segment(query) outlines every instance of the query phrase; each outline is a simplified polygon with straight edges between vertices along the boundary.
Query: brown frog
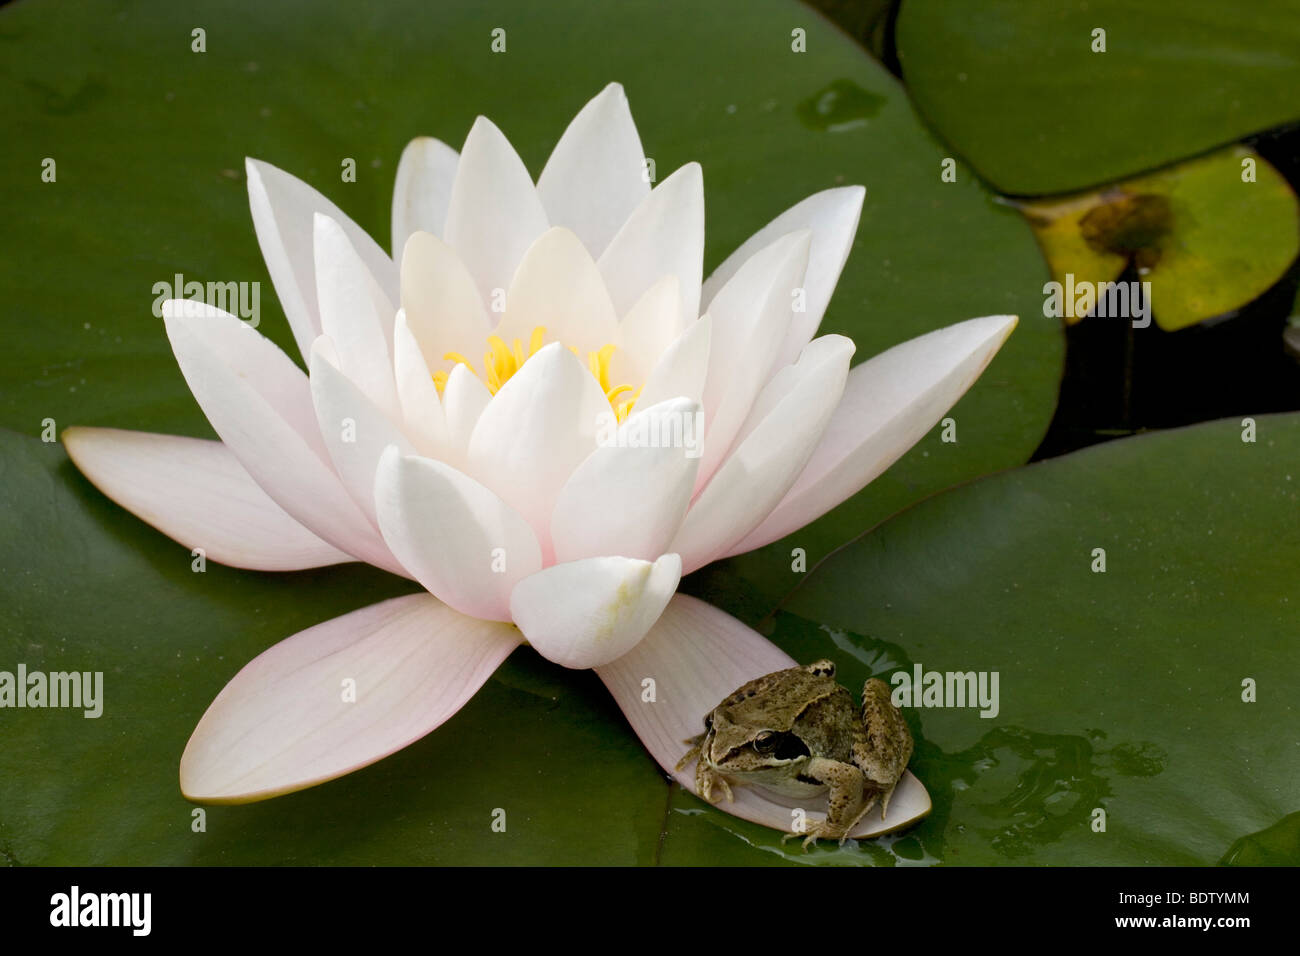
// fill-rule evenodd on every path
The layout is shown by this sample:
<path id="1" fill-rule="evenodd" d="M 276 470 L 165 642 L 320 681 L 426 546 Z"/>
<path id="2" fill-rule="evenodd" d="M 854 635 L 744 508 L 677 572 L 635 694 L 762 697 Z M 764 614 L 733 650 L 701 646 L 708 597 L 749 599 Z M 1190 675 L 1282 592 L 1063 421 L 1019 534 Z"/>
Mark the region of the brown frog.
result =
<path id="1" fill-rule="evenodd" d="M 757 786 L 788 797 L 807 798 L 829 792 L 828 813 L 824 821 L 809 821 L 804 834 L 804 848 L 820 837 L 844 842 L 857 823 L 880 801 L 883 820 L 895 788 L 913 752 L 913 739 L 900 711 L 893 705 L 888 684 L 874 678 L 865 682 L 860 713 L 849 691 L 834 681 L 835 663 L 822 659 L 809 665 L 775 672 L 745 683 L 704 717 L 705 733 L 686 742 L 692 745 L 676 766 L 679 771 L 697 761 L 696 790 L 704 799 L 715 803 L 715 787 L 732 800 L 731 784 Z"/>

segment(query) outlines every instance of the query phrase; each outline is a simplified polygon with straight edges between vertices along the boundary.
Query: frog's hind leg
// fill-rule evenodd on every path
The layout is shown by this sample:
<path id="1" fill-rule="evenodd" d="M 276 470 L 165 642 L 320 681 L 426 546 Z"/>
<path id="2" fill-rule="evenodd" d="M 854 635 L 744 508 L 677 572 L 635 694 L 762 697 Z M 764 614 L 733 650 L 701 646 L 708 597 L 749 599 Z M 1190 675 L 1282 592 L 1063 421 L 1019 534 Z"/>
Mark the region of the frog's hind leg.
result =
<path id="1" fill-rule="evenodd" d="M 868 781 L 867 788 L 871 798 L 867 807 L 873 806 L 878 795 L 881 800 L 881 820 L 885 820 L 889 803 L 898 783 L 906 769 L 914 748 L 913 738 L 900 709 L 892 704 L 890 687 L 876 677 L 865 682 L 862 693 L 862 731 L 856 735 L 852 746 L 853 762 L 861 768 Z"/>
<path id="2" fill-rule="evenodd" d="M 881 795 L 881 817 L 882 821 L 886 818 L 888 805 L 892 796 L 897 788 L 898 780 L 895 780 Z M 872 802 L 874 803 L 874 797 Z"/>
<path id="3" fill-rule="evenodd" d="M 871 811 L 879 800 L 881 805 L 880 812 L 882 822 L 886 819 L 888 806 L 906 763 L 899 767 L 895 764 L 882 764 L 878 754 L 873 751 L 868 741 L 863 739 L 854 742 L 853 747 L 854 763 L 862 770 L 864 778 L 864 802 L 862 810 L 855 821 L 855 825 Z"/>

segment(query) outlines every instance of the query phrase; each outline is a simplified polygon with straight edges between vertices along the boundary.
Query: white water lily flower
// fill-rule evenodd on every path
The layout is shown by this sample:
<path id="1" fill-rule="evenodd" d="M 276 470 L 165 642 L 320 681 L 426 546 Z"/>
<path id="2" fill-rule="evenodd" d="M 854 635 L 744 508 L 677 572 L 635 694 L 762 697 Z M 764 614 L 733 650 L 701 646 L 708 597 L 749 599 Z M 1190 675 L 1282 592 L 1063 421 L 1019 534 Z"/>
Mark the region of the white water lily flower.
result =
<path id="1" fill-rule="evenodd" d="M 922 437 L 978 376 L 1016 323 L 1013 316 L 978 318 L 909 341 L 849 370 L 854 344 L 838 334 L 814 337 L 855 235 L 865 190 L 855 186 L 821 191 L 775 218 L 702 282 L 704 213 L 701 168 L 688 163 L 651 190 L 644 174 L 644 153 L 621 87 L 614 83 L 585 106 L 563 134 L 536 184 L 500 130 L 478 118 L 459 153 L 434 139 L 416 139 L 401 155 L 393 203 L 393 259 L 334 205 L 305 183 L 261 161 L 246 163 L 251 212 L 267 266 L 310 374 L 249 325 L 217 309 L 170 301 L 164 310 L 167 333 L 186 381 L 221 442 L 90 427 L 65 431 L 68 455 L 102 492 L 174 539 L 220 563 L 270 572 L 360 560 L 419 581 L 426 592 L 384 601 L 302 631 L 262 653 L 231 680 L 200 720 L 180 762 L 181 790 L 194 801 L 243 803 L 309 787 L 374 762 L 429 733 L 459 709 L 522 641 L 567 667 L 594 667 L 655 759 L 670 773 L 710 707 L 745 681 L 794 662 L 748 626 L 696 599 L 675 594 L 679 578 L 709 562 L 778 540 L 857 492 Z M 789 828 L 790 810 L 742 788 L 730 812 L 781 829 Z M 891 826 L 929 810 L 926 792 L 909 774 L 893 798 Z M 646 677 L 656 681 L 656 702 L 641 701 Z M 877 814 L 855 833 L 884 829 Z M 693 790 L 690 769 L 674 775 Z M 354 680 L 355 702 L 339 690 Z"/>

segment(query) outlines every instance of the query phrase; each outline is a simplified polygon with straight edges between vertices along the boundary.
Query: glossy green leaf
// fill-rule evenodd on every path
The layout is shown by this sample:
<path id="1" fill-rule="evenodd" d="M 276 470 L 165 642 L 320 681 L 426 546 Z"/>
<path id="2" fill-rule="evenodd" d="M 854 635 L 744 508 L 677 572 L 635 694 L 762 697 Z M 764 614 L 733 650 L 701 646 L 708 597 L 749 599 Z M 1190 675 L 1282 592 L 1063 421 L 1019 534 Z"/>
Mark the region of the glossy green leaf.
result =
<path id="1" fill-rule="evenodd" d="M 1064 305 L 1073 306 L 1081 300 L 1067 292 L 1085 282 L 1092 287 L 1115 280 L 1130 262 L 1137 268 L 1141 281 L 1150 282 L 1150 310 L 1157 325 L 1170 332 L 1245 306 L 1282 277 L 1300 249 L 1300 211 L 1294 191 L 1274 167 L 1252 150 L 1236 146 L 1080 196 L 1024 202 L 1021 206 L 1035 231 L 1057 282 L 1062 283 Z M 1062 309 L 1067 325 L 1079 321 L 1088 313 L 1086 305 Z M 1138 314 L 1132 304 L 1125 314 Z M 1091 290 L 1082 302 L 1091 302 Z"/>
<path id="2" fill-rule="evenodd" d="M 1300 762 L 1295 733 L 1299 719 L 1295 573 L 1300 564 L 1300 524 L 1292 520 L 1300 497 L 1300 414 L 1256 418 L 1254 443 L 1238 418 L 1124 439 L 982 480 L 927 500 L 834 556 L 794 595 L 778 623 L 792 654 L 831 656 L 844 664 L 849 684 L 869 671 L 998 672 L 1000 708 L 990 719 L 967 707 L 904 708 L 918 742 L 911 768 L 927 787 L 936 806 L 930 818 L 908 833 L 912 854 L 949 864 L 1207 865 L 1231 854 L 1239 862 L 1300 862 L 1294 818 Z M 1096 808 L 1105 810 L 1105 832 L 1092 828 Z"/>
<path id="3" fill-rule="evenodd" d="M 1300 21 L 1290 0 L 1257 0 L 1248 4 L 1227 4 L 1214 0 L 1063 0 L 1047 3 L 1036 0 L 906 0 L 895 29 L 898 53 L 909 88 L 923 114 L 955 151 L 998 189 L 1012 194 L 1035 195 L 1072 191 L 1132 175 L 1300 118 L 1295 92 L 1300 85 Z M 1104 31 L 1105 52 L 1094 52 L 1098 30 Z"/>
<path id="4" fill-rule="evenodd" d="M 193 575 L 188 554 L 97 494 L 38 436 L 45 421 L 211 436 L 177 369 L 154 307 L 159 282 L 260 281 L 261 330 L 289 351 L 293 343 L 260 257 L 248 213 L 242 160 L 261 157 L 314 184 L 385 244 L 396 157 L 414 135 L 434 135 L 458 146 L 480 112 L 501 125 L 535 175 L 571 116 L 610 80 L 622 81 L 659 179 L 690 159 L 703 163 L 708 211 L 706 269 L 718 264 L 751 233 L 809 193 L 861 181 L 869 194 L 858 239 L 823 328 L 855 338 L 860 359 L 934 328 L 977 315 L 1019 312 L 1025 321 L 960 408 L 962 443 L 921 447 L 866 492 L 798 539 L 813 562 L 862 528 L 923 495 L 967 478 L 1026 460 L 1052 415 L 1064 344 L 1059 324 L 1040 317 L 1044 266 L 1024 221 L 973 182 L 941 183 L 938 146 L 920 124 L 902 88 L 855 44 L 805 7 L 786 0 L 594 5 L 580 1 L 466 3 L 172 3 L 27 2 L 0 9 L 4 125 L 11 144 L 0 159 L 10 225 L 0 263 L 7 348 L 0 355 L 0 424 L 29 437 L 5 439 L 4 658 L 106 671 L 109 710 L 99 722 L 60 713 L 5 713 L 6 746 L 0 749 L 0 850 L 20 862 L 645 862 L 654 858 L 666 799 L 664 780 L 591 675 L 566 673 L 520 651 L 460 715 L 417 746 L 343 780 L 251 808 L 209 808 L 207 834 L 194 833 L 175 770 L 188 733 L 218 690 L 254 654 L 298 629 L 411 587 L 358 566 L 272 577 L 214 567 Z M 695 591 L 749 618 L 768 612 L 791 584 L 787 542 L 701 575 Z M 509 815 L 506 835 L 490 831 L 490 812 L 500 805 Z M 507 53 L 490 50 L 495 28 L 507 30 Z M 792 51 L 793 30 L 806 30 L 807 54 Z M 192 51 L 194 29 L 205 29 L 206 53 Z M 340 177 L 347 158 L 356 160 L 357 182 Z"/>

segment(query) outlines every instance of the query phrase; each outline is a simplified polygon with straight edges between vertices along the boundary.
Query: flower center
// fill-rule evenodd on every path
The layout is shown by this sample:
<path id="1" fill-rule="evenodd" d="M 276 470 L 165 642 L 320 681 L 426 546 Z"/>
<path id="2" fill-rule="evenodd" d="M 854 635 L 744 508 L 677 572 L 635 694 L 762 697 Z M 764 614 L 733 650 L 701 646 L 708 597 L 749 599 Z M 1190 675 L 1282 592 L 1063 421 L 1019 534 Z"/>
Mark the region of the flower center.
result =
<path id="1" fill-rule="evenodd" d="M 464 365 L 486 384 L 491 394 L 495 394 L 543 345 L 547 328 L 539 325 L 532 330 L 526 353 L 521 339 L 515 338 L 510 345 L 494 333 L 486 339 L 488 349 L 484 354 L 484 374 L 480 376 L 471 363 L 459 353 L 450 351 L 444 354 L 443 358 Z M 604 393 L 619 422 L 623 421 L 630 412 L 641 390 L 627 384 L 611 385 L 609 378 L 610 360 L 617 346 L 607 343 L 600 350 L 587 352 L 587 367 Z M 440 370 L 431 374 L 440 397 L 443 393 L 449 376 L 447 371 Z M 575 347 L 569 346 L 570 351 L 581 360 L 581 356 Z"/>

